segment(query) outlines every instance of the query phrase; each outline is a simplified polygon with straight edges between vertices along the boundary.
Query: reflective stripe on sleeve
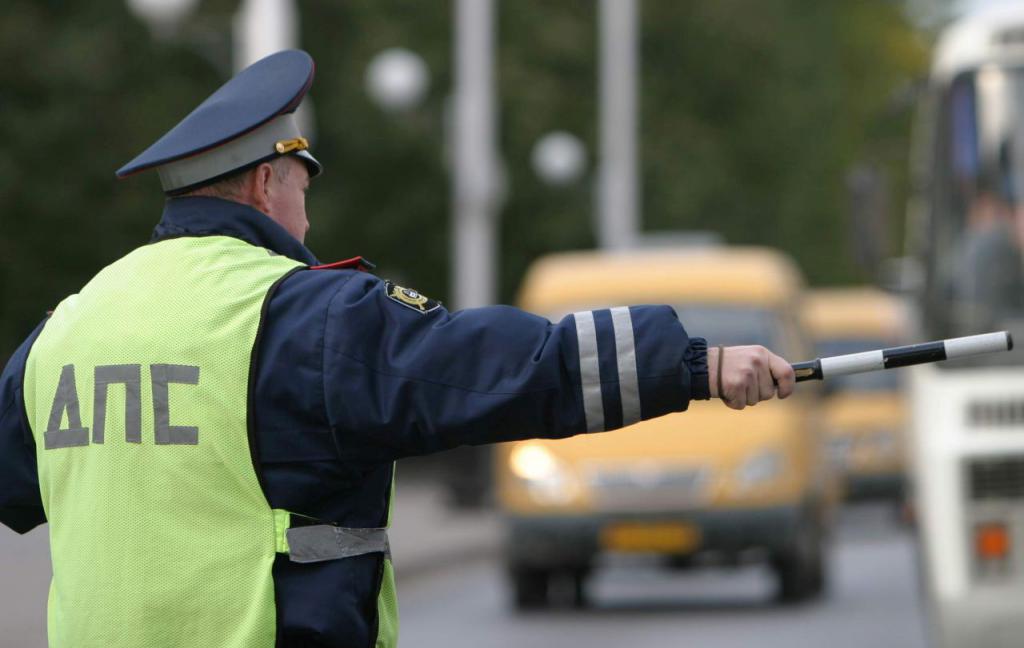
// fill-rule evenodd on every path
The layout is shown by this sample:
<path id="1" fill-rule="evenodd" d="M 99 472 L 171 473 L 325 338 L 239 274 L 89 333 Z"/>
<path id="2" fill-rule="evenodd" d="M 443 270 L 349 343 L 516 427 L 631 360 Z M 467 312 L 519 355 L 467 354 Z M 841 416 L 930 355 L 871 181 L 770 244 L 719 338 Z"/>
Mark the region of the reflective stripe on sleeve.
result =
<path id="1" fill-rule="evenodd" d="M 628 426 L 641 420 L 641 411 L 633 325 L 629 308 L 624 306 L 611 309 L 616 345 L 618 374 L 623 421 L 623 426 Z"/>
<path id="2" fill-rule="evenodd" d="M 602 397 L 596 330 L 593 313 L 588 311 L 574 313 L 579 351 L 579 361 L 581 384 L 586 428 L 588 432 L 604 431 L 604 413 Z"/>

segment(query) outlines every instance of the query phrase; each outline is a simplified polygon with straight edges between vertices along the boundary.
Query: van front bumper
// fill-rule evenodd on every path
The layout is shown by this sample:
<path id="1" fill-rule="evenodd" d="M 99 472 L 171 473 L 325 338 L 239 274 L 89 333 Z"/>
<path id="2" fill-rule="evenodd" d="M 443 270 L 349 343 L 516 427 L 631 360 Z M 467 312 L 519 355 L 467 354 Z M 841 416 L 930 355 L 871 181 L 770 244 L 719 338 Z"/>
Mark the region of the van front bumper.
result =
<path id="1" fill-rule="evenodd" d="M 902 473 L 881 473 L 877 474 L 861 473 L 849 473 L 844 477 L 845 483 L 845 499 L 852 501 L 885 500 L 899 500 L 903 498 L 905 478 Z"/>
<path id="2" fill-rule="evenodd" d="M 736 510 L 706 510 L 664 513 L 567 515 L 555 516 L 507 516 L 505 520 L 507 529 L 505 552 L 508 563 L 516 567 L 581 567 L 591 564 L 596 556 L 606 551 L 601 539 L 603 530 L 614 524 L 629 523 L 680 523 L 699 528 L 700 542 L 687 555 L 714 552 L 731 559 L 751 549 L 762 549 L 772 553 L 781 553 L 793 545 L 806 512 L 803 507 L 793 505 L 768 508 Z"/>

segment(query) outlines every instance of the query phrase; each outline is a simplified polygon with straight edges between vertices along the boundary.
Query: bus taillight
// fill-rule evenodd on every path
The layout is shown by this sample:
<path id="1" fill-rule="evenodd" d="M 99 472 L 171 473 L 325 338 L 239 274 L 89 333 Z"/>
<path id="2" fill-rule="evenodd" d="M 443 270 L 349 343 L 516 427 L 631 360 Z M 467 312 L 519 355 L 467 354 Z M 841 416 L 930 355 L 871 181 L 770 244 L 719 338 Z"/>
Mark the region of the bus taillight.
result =
<path id="1" fill-rule="evenodd" d="M 1002 523 L 986 523 L 975 526 L 975 549 L 977 557 L 984 561 L 1001 561 L 1008 558 L 1010 551 L 1010 538 L 1006 525 Z"/>

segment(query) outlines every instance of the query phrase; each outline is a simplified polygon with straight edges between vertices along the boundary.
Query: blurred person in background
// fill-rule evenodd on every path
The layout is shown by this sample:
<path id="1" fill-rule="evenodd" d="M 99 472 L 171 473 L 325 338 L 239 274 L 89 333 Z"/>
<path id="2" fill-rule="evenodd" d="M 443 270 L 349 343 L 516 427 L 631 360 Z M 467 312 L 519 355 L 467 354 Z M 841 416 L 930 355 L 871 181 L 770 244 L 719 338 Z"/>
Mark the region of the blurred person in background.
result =
<path id="1" fill-rule="evenodd" d="M 122 177 L 155 168 L 168 199 L 151 241 L 99 272 L 79 293 L 66 298 L 17 350 L 0 378 L 0 521 L 20 534 L 49 521 L 54 574 L 49 601 L 49 641 L 53 646 L 335 646 L 394 646 L 397 640 L 397 606 L 387 536 L 395 460 L 465 445 L 605 431 L 684 409 L 692 399 L 720 398 L 735 410 L 793 392 L 791 365 L 760 346 L 707 349 L 704 339 L 689 336 L 669 306 L 633 306 L 574 313 L 557 323 L 502 305 L 451 313 L 419 292 L 376 278 L 363 258 L 324 265 L 302 244 L 306 233 L 305 191 L 321 169 L 292 116 L 314 79 L 310 56 L 295 50 L 273 54 L 238 74 L 117 174 Z"/>
<path id="2" fill-rule="evenodd" d="M 1001 147 L 999 170 L 991 169 L 979 175 L 966 214 L 966 224 L 962 250 L 961 266 L 954 279 L 954 292 L 958 300 L 966 306 L 959 311 L 970 320 L 962 322 L 966 331 L 977 332 L 999 328 L 1008 319 L 1021 316 L 1024 311 L 1024 284 L 1022 280 L 1021 246 L 1018 234 L 1016 199 L 1007 170 L 1011 167 L 1008 157 L 1008 147 Z"/>

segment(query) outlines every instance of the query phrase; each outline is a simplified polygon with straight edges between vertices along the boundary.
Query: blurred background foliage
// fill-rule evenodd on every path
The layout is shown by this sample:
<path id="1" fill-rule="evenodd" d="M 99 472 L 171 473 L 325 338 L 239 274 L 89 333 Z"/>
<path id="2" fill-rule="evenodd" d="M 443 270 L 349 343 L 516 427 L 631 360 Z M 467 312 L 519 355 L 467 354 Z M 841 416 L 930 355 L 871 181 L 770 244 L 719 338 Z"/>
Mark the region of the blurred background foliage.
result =
<path id="1" fill-rule="evenodd" d="M 640 157 L 645 230 L 717 230 L 730 242 L 776 245 L 794 255 L 815 284 L 872 279 L 851 248 L 848 176 L 855 167 L 876 169 L 886 178 L 888 213 L 878 215 L 888 233 L 885 254 L 899 253 L 913 85 L 925 70 L 926 40 L 908 21 L 902 4 L 888 0 L 696 0 L 641 3 Z M 11 350 L 50 308 L 103 266 L 146 240 L 161 211 L 162 196 L 154 173 L 116 183 L 112 173 L 166 131 L 231 74 L 231 23 L 236 0 L 205 0 L 175 35 L 156 39 L 119 0 L 6 0 L 0 36 L 0 202 L 3 206 L 0 279 L 0 349 Z M 445 300 L 448 292 L 450 195 L 445 128 L 451 81 L 451 3 L 434 0 L 300 0 L 302 45 L 317 60 L 317 79 L 311 94 L 316 122 L 315 153 L 328 169 L 308 197 L 312 228 L 307 244 L 325 261 L 361 254 L 378 263 L 378 273 Z M 498 67 L 501 143 L 507 188 L 501 223 L 501 300 L 512 302 L 526 265 L 548 251 L 593 247 L 593 182 L 596 175 L 596 4 L 590 0 L 558 3 L 517 0 L 500 2 Z M 422 106 L 402 115 L 386 114 L 365 94 L 363 80 L 367 64 L 379 51 L 398 45 L 422 55 L 431 72 L 431 91 Z M 538 180 L 530 164 L 531 147 L 542 134 L 559 128 L 579 136 L 589 149 L 589 174 L 570 187 L 551 187 Z"/>

